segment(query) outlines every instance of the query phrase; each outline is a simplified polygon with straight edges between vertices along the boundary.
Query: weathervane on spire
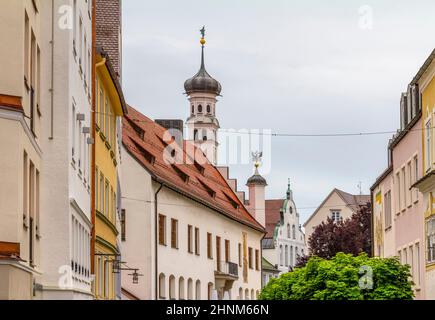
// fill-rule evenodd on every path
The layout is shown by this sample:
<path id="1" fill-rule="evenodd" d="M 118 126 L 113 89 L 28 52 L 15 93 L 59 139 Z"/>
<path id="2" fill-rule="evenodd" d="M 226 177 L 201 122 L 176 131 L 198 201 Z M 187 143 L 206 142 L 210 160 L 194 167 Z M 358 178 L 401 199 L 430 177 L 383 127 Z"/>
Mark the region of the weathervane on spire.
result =
<path id="1" fill-rule="evenodd" d="M 253 152 L 252 153 L 252 159 L 254 163 L 254 165 L 256 169 L 260 166 L 263 154 L 263 152 L 257 151 Z"/>
<path id="2" fill-rule="evenodd" d="M 200 31 L 202 37 L 201 38 L 200 42 L 202 46 L 204 46 L 206 42 L 205 39 L 205 27 L 204 25 Z"/>

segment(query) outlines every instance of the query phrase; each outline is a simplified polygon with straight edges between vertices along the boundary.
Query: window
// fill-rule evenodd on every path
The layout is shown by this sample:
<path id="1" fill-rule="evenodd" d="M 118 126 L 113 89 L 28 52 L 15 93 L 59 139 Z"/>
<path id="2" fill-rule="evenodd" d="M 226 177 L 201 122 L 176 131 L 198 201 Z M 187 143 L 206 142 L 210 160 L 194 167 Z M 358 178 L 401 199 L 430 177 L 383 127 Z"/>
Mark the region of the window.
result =
<path id="1" fill-rule="evenodd" d="M 159 276 L 159 298 L 162 299 L 166 299 L 165 280 L 165 276 L 162 272 Z"/>
<path id="2" fill-rule="evenodd" d="M 193 248 L 192 242 L 193 238 L 192 237 L 192 231 L 193 227 L 190 225 L 188 225 L 188 229 L 187 231 L 188 237 L 187 241 L 188 247 L 188 253 L 193 253 L 193 251 L 192 246 Z"/>
<path id="3" fill-rule="evenodd" d="M 416 183 L 418 181 L 419 177 L 419 171 L 418 160 L 418 156 L 415 156 L 414 159 L 414 183 Z M 417 202 L 418 200 L 418 196 L 419 192 L 417 188 L 414 188 L 414 202 Z"/>
<path id="4" fill-rule="evenodd" d="M 110 128 L 109 119 L 109 101 L 107 96 L 106 95 L 105 102 L 105 112 L 104 110 L 105 119 L 104 134 L 107 139 L 108 137 Z"/>
<path id="5" fill-rule="evenodd" d="M 221 238 L 218 236 L 216 236 L 216 257 L 217 267 L 217 271 L 221 271 Z"/>
<path id="6" fill-rule="evenodd" d="M 196 283 L 195 288 L 196 286 L 195 291 L 195 296 L 196 300 L 200 300 L 201 298 L 201 285 L 200 280 L 197 280 Z"/>
<path id="7" fill-rule="evenodd" d="M 391 200 L 391 191 L 388 191 L 384 196 L 384 204 L 385 222 L 385 228 L 387 229 L 391 227 L 392 223 L 392 219 Z"/>
<path id="8" fill-rule="evenodd" d="M 291 238 L 290 224 L 287 224 L 287 238 Z"/>
<path id="9" fill-rule="evenodd" d="M 421 278 L 420 271 L 420 243 L 416 243 L 415 245 L 416 259 L 416 275 L 415 282 L 416 286 L 420 286 L 421 281 L 420 276 Z"/>
<path id="10" fill-rule="evenodd" d="M 406 176 L 405 167 L 403 167 L 401 171 L 401 179 L 402 185 L 401 183 L 402 191 L 402 199 L 401 208 L 402 210 L 405 209 L 406 205 L 407 191 L 406 184 L 407 184 L 406 180 Z"/>
<path id="11" fill-rule="evenodd" d="M 427 262 L 430 263 L 435 262 L 435 217 L 432 217 L 427 221 L 426 226 L 426 234 L 427 254 Z"/>
<path id="12" fill-rule="evenodd" d="M 28 207 L 28 157 L 26 152 L 24 152 L 23 163 L 23 217 L 25 225 L 27 223 Z"/>
<path id="13" fill-rule="evenodd" d="M 100 171 L 100 202 L 99 207 L 100 213 L 103 213 L 104 215 L 104 176 Z"/>
<path id="14" fill-rule="evenodd" d="M 28 80 L 29 82 L 29 67 L 30 47 L 29 48 L 30 40 L 30 27 L 29 18 L 27 13 L 25 10 L 25 26 L 24 47 L 24 66 L 25 70 L 24 71 L 25 83 L 27 87 L 29 85 Z"/>
<path id="15" fill-rule="evenodd" d="M 110 298 L 109 285 L 110 274 L 109 271 L 109 261 L 108 259 L 104 261 L 104 281 L 105 279 L 104 288 L 104 295 L 106 298 Z"/>
<path id="16" fill-rule="evenodd" d="M 229 240 L 225 240 L 225 262 L 230 262 L 230 242 Z"/>
<path id="17" fill-rule="evenodd" d="M 295 225 L 292 225 L 292 233 L 293 239 L 296 239 L 296 229 Z"/>
<path id="18" fill-rule="evenodd" d="M 200 239 L 199 228 L 195 228 L 195 254 L 199 256 L 200 254 Z"/>
<path id="19" fill-rule="evenodd" d="M 290 266 L 294 266 L 295 262 L 294 264 L 294 261 L 293 246 L 290 246 Z"/>
<path id="20" fill-rule="evenodd" d="M 192 105 L 191 108 L 191 113 L 193 116 L 194 112 L 194 105 Z"/>
<path id="21" fill-rule="evenodd" d="M 255 250 L 255 270 L 259 271 L 260 270 L 259 265 L 259 250 L 257 250 L 259 249 Z"/>
<path id="22" fill-rule="evenodd" d="M 40 174 L 38 170 L 36 170 L 35 183 L 35 225 L 36 235 L 39 236 L 39 231 L 40 209 Z"/>
<path id="23" fill-rule="evenodd" d="M 107 179 L 106 178 L 105 187 L 105 200 L 104 211 L 104 215 L 107 216 L 109 215 L 109 183 Z"/>
<path id="24" fill-rule="evenodd" d="M 192 300 L 193 298 L 193 281 L 190 277 L 188 280 L 188 284 L 187 288 L 188 292 L 188 300 Z"/>
<path id="25" fill-rule="evenodd" d="M 213 283 L 209 282 L 211 283 L 208 283 L 208 300 L 211 300 L 212 298 L 213 287 Z"/>
<path id="26" fill-rule="evenodd" d="M 184 300 L 185 298 L 185 286 L 184 282 L 185 282 L 183 277 L 180 277 L 179 280 L 179 292 L 178 296 L 179 300 Z"/>
<path id="27" fill-rule="evenodd" d="M 250 246 L 248 249 L 248 263 L 249 269 L 253 269 L 253 250 Z"/>
<path id="28" fill-rule="evenodd" d="M 279 251 L 280 257 L 280 266 L 283 266 L 284 262 L 283 264 L 283 248 L 281 244 L 280 247 Z"/>
<path id="29" fill-rule="evenodd" d="M 211 109 L 210 105 L 207 105 L 207 113 L 210 114 L 211 113 Z"/>
<path id="30" fill-rule="evenodd" d="M 211 233 L 207 233 L 207 256 L 209 259 L 213 259 L 212 250 L 212 235 Z"/>
<path id="31" fill-rule="evenodd" d="M 174 300 L 176 299 L 175 294 L 175 278 L 172 274 L 169 279 L 169 298 L 170 300 Z"/>
<path id="32" fill-rule="evenodd" d="M 104 273 L 103 264 L 104 262 L 103 257 L 99 257 L 99 272 L 98 276 L 99 292 L 100 297 L 102 297 L 104 296 L 103 285 L 103 281 Z"/>
<path id="33" fill-rule="evenodd" d="M 100 89 L 99 102 L 99 108 L 100 121 L 99 121 L 101 132 L 104 133 L 104 97 L 104 93 L 101 82 L 99 82 Z"/>
<path id="34" fill-rule="evenodd" d="M 120 221 L 121 225 L 121 241 L 126 241 L 126 211 L 127 210 L 123 209 L 121 211 L 121 217 Z"/>
<path id="35" fill-rule="evenodd" d="M 408 180 L 408 185 L 406 186 L 407 194 L 408 194 L 407 199 L 407 205 L 408 207 L 412 205 L 412 194 L 411 187 L 413 183 L 413 173 L 411 167 L 411 161 L 409 161 L 407 165 L 407 169 L 408 177 L 407 182 Z"/>
<path id="36" fill-rule="evenodd" d="M 159 244 L 162 245 L 166 245 L 166 218 L 165 216 L 160 214 L 158 224 L 159 222 Z"/>
<path id="37" fill-rule="evenodd" d="M 201 113 L 202 113 L 202 105 L 198 105 L 198 112 Z"/>
<path id="38" fill-rule="evenodd" d="M 238 260 L 240 261 L 238 261 L 240 268 L 242 265 L 242 246 L 240 242 L 238 245 Z"/>
<path id="39" fill-rule="evenodd" d="M 426 123 L 425 130 L 425 137 L 426 135 L 425 142 L 426 142 L 424 148 L 425 152 L 426 166 L 426 171 L 428 171 L 431 167 L 431 146 L 432 148 L 431 139 L 431 122 L 430 120 Z"/>
<path id="40" fill-rule="evenodd" d="M 174 219 L 171 219 L 171 247 L 177 249 L 178 247 L 178 220 Z"/>
<path id="41" fill-rule="evenodd" d="M 36 56 L 35 58 L 36 50 L 36 38 L 34 33 L 32 29 L 31 33 L 30 60 L 30 110 L 29 114 L 30 120 L 30 127 L 31 131 L 35 136 L 35 79 L 36 81 L 35 76 L 36 67 L 35 62 Z"/>
<path id="42" fill-rule="evenodd" d="M 398 214 L 400 213 L 401 201 L 402 196 L 401 193 L 401 186 L 400 188 L 401 181 L 400 174 L 398 171 L 396 174 L 396 193 L 398 196 L 397 195 L 396 208 L 396 213 Z"/>
<path id="43" fill-rule="evenodd" d="M 289 256 L 288 247 L 286 244 L 285 248 L 284 263 L 284 264 L 286 267 L 290 264 L 288 263 L 289 261 Z"/>
<path id="44" fill-rule="evenodd" d="M 338 222 L 343 220 L 342 219 L 340 211 L 336 210 L 335 210 L 331 212 L 331 217 L 334 222 Z"/>

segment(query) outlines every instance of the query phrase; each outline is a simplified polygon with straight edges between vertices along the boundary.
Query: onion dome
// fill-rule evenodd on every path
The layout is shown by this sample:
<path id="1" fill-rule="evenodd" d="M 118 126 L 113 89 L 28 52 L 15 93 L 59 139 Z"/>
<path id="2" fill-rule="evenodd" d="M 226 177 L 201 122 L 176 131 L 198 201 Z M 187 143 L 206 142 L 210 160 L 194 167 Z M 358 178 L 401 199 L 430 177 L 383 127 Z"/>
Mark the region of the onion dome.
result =
<path id="1" fill-rule="evenodd" d="M 206 93 L 211 93 L 216 95 L 220 95 L 222 87 L 220 83 L 209 75 L 205 68 L 204 57 L 204 48 L 205 40 L 203 37 L 201 40 L 202 49 L 201 58 L 201 64 L 200 69 L 197 74 L 196 74 L 191 78 L 185 81 L 184 86 L 186 94 L 189 94 L 197 92 Z"/>
<path id="2" fill-rule="evenodd" d="M 267 186 L 267 182 L 265 178 L 260 175 L 258 169 L 258 163 L 256 163 L 255 167 L 255 171 L 254 175 L 249 178 L 247 182 L 247 186 L 252 185 L 260 185 Z"/>

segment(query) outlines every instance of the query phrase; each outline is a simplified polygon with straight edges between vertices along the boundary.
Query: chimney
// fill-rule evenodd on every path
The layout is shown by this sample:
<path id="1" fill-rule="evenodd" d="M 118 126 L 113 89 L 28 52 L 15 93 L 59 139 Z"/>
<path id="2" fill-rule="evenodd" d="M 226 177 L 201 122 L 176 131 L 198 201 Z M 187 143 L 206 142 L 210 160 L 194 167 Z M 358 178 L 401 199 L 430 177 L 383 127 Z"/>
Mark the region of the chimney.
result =
<path id="1" fill-rule="evenodd" d="M 96 47 L 102 47 L 109 56 L 115 71 L 118 75 L 119 80 L 121 81 L 122 71 L 122 0 L 96 0 Z"/>
<path id="2" fill-rule="evenodd" d="M 156 119 L 155 122 L 161 126 L 167 129 L 172 136 L 175 137 L 175 140 L 180 147 L 183 148 L 183 133 L 184 125 L 183 120 L 171 119 Z"/>
<path id="3" fill-rule="evenodd" d="M 264 227 L 266 226 L 265 209 L 265 188 L 267 184 L 266 180 L 259 174 L 258 169 L 258 163 L 255 166 L 255 172 L 253 176 L 248 179 L 247 184 L 249 191 L 249 204 L 248 208 L 250 212 L 259 223 Z"/>

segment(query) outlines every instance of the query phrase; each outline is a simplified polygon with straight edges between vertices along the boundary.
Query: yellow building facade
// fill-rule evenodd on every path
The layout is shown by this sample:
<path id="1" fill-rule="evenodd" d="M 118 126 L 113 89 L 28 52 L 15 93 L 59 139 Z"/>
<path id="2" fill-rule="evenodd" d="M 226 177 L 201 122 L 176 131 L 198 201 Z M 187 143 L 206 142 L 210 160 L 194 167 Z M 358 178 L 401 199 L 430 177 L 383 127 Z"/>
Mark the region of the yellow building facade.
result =
<path id="1" fill-rule="evenodd" d="M 412 84 L 418 86 L 420 93 L 422 113 L 422 132 L 423 176 L 415 185 L 423 194 L 424 208 L 425 260 L 426 299 L 435 299 L 435 203 L 435 134 L 434 130 L 435 120 L 435 50 L 434 50 L 414 79 Z"/>
<path id="2" fill-rule="evenodd" d="M 116 275 L 114 271 L 114 262 L 119 256 L 119 250 L 117 242 L 118 231 L 116 225 L 117 221 L 118 173 L 119 156 L 118 135 L 118 119 L 127 111 L 120 84 L 111 64 L 109 57 L 103 50 L 97 49 L 96 62 L 95 101 L 95 184 L 94 192 L 95 206 L 95 246 L 94 259 L 95 267 L 94 294 L 96 299 L 111 300 L 116 298 Z"/>

